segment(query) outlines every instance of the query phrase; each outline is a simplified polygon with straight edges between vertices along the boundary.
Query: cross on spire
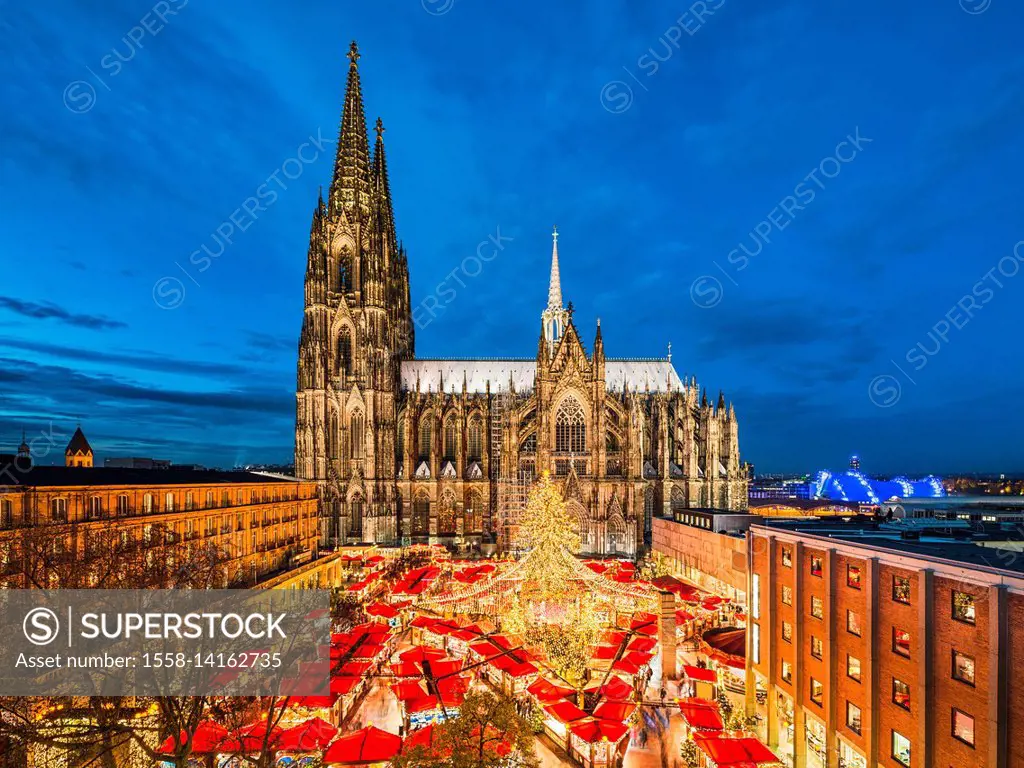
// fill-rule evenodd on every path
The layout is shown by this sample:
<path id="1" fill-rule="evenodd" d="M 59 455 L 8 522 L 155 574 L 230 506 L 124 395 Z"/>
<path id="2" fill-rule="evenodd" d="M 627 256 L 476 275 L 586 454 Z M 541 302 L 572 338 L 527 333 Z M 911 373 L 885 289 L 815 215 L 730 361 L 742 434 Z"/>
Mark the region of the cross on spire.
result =
<path id="1" fill-rule="evenodd" d="M 349 59 L 352 65 L 352 66 L 356 66 L 357 62 L 360 57 L 358 50 L 357 42 L 353 40 L 350 45 L 350 50 L 346 55 Z"/>
<path id="2" fill-rule="evenodd" d="M 376 122 L 375 129 L 378 139 L 383 139 L 383 135 L 386 130 L 383 125 L 382 118 L 378 117 Z"/>

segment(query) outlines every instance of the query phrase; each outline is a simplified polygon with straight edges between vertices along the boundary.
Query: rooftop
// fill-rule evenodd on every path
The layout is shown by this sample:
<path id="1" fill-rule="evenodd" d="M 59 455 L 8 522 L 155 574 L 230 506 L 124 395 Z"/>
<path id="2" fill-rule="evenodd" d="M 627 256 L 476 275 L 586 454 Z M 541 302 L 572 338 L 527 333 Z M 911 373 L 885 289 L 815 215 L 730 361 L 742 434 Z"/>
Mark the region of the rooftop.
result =
<path id="1" fill-rule="evenodd" d="M 15 469 L 0 476 L 0 486 L 46 487 L 191 485 L 248 484 L 287 482 L 302 482 L 296 478 L 283 475 L 272 475 L 253 472 L 234 471 L 177 469 L 173 468 L 157 471 L 146 469 L 95 467 L 90 468 L 55 466 L 35 466 L 25 472 L 19 472 Z"/>
<path id="2" fill-rule="evenodd" d="M 1017 529 L 1007 530 L 996 525 L 980 525 L 958 520 L 915 519 L 911 520 L 892 520 L 864 515 L 846 517 L 810 518 L 767 518 L 757 527 L 839 540 L 852 544 L 887 550 L 913 556 L 1009 571 L 1019 574 L 1024 573 L 1024 532 Z"/>

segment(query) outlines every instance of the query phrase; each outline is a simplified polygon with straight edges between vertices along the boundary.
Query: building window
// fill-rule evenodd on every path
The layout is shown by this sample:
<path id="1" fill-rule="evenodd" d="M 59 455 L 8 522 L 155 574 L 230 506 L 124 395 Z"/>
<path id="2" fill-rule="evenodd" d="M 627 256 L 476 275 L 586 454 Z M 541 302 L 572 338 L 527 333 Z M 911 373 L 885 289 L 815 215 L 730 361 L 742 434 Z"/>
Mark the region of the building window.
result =
<path id="1" fill-rule="evenodd" d="M 457 453 L 456 426 L 454 417 L 449 417 L 444 426 L 443 435 L 443 457 L 445 460 L 455 462 Z"/>
<path id="2" fill-rule="evenodd" d="M 13 517 L 11 500 L 5 499 L 0 500 L 0 527 L 9 528 L 13 526 Z"/>
<path id="3" fill-rule="evenodd" d="M 810 680 L 810 698 L 812 702 L 820 706 L 823 704 L 823 684 L 819 681 L 812 677 Z"/>
<path id="4" fill-rule="evenodd" d="M 846 673 L 848 677 L 858 682 L 861 682 L 861 663 L 859 659 L 848 654 L 847 657 L 847 671 Z"/>
<path id="5" fill-rule="evenodd" d="M 174 506 L 175 502 L 173 493 L 167 493 L 165 496 L 165 511 L 169 512 L 174 511 Z"/>
<path id="6" fill-rule="evenodd" d="M 956 680 L 974 686 L 975 682 L 975 665 L 974 658 L 965 654 L 954 650 L 952 653 L 952 677 Z"/>
<path id="7" fill-rule="evenodd" d="M 822 659 L 823 653 L 823 643 L 821 639 L 812 635 L 810 640 L 811 650 L 811 656 L 817 659 Z"/>
<path id="8" fill-rule="evenodd" d="M 432 438 L 433 434 L 432 425 L 432 417 L 429 415 L 424 415 L 421 419 L 419 428 L 418 453 L 421 460 L 429 461 L 432 453 Z"/>
<path id="9" fill-rule="evenodd" d="M 894 601 L 905 604 L 910 604 L 910 579 L 906 577 L 893 576 L 893 589 L 892 596 Z"/>
<path id="10" fill-rule="evenodd" d="M 823 601 L 821 597 L 811 596 L 811 608 L 810 612 L 813 617 L 819 619 L 823 619 Z"/>
<path id="11" fill-rule="evenodd" d="M 760 619 L 760 578 L 759 574 L 755 573 L 752 576 L 751 601 L 751 614 L 754 619 Z"/>
<path id="12" fill-rule="evenodd" d="M 848 565 L 847 570 L 847 585 L 851 588 L 860 590 L 861 586 L 861 570 L 858 566 Z"/>
<path id="13" fill-rule="evenodd" d="M 154 499 L 153 495 L 148 493 L 144 495 L 143 504 L 143 508 L 145 513 L 153 513 Z"/>
<path id="14" fill-rule="evenodd" d="M 910 768 L 911 762 L 911 743 L 906 737 L 896 731 L 892 731 L 891 750 L 892 758 L 902 765 Z"/>
<path id="15" fill-rule="evenodd" d="M 213 508 L 214 504 L 214 495 L 212 491 L 207 491 L 205 495 L 205 504 L 206 508 Z"/>
<path id="16" fill-rule="evenodd" d="M 754 622 L 751 626 L 751 631 L 753 654 L 753 661 L 756 665 L 760 663 L 760 625 Z"/>
<path id="17" fill-rule="evenodd" d="M 783 621 L 782 623 L 781 634 L 782 638 L 785 642 L 792 643 L 792 636 L 793 632 L 791 623 L 787 621 Z"/>
<path id="18" fill-rule="evenodd" d="M 358 411 L 352 413 L 350 417 L 350 456 L 357 461 L 363 459 L 365 442 L 364 433 L 364 419 L 362 414 Z"/>
<path id="19" fill-rule="evenodd" d="M 958 591 L 952 591 L 952 619 L 972 625 L 976 624 L 976 614 L 974 597 L 966 593 Z"/>
<path id="20" fill-rule="evenodd" d="M 570 396 L 559 407 L 555 420 L 556 432 L 555 448 L 556 452 L 573 453 L 584 453 L 586 449 L 586 439 L 585 414 L 579 402 Z"/>
<path id="21" fill-rule="evenodd" d="M 846 724 L 854 733 L 861 734 L 861 709 L 849 701 L 847 703 Z"/>
<path id="22" fill-rule="evenodd" d="M 910 634 L 907 632 L 894 627 L 893 632 L 893 652 L 908 658 L 910 657 Z"/>
<path id="23" fill-rule="evenodd" d="M 823 572 L 823 560 L 821 556 L 811 556 L 810 561 L 810 571 L 813 576 L 821 577 Z"/>
<path id="24" fill-rule="evenodd" d="M 786 605 L 792 605 L 792 589 L 788 586 L 783 585 L 781 588 L 781 602 Z"/>
<path id="25" fill-rule="evenodd" d="M 124 494 L 118 496 L 116 504 L 117 514 L 122 516 L 129 514 L 129 497 Z"/>
<path id="26" fill-rule="evenodd" d="M 90 519 L 99 519 L 102 515 L 102 498 L 94 496 L 89 498 L 89 515 Z"/>
<path id="27" fill-rule="evenodd" d="M 781 663 L 781 679 L 788 683 L 792 683 L 792 665 L 784 659 Z"/>
<path id="28" fill-rule="evenodd" d="M 792 567 L 792 549 L 788 547 L 782 547 L 782 565 L 785 567 Z"/>
<path id="29" fill-rule="evenodd" d="M 956 739 L 974 748 L 975 740 L 974 718 L 971 716 L 953 707 L 952 712 L 952 736 Z"/>
<path id="30" fill-rule="evenodd" d="M 892 700 L 894 704 L 908 711 L 911 709 L 911 698 L 909 685 L 898 679 L 893 678 L 892 683 Z"/>
<path id="31" fill-rule="evenodd" d="M 51 519 L 54 521 L 67 521 L 67 500 L 62 498 L 56 498 L 51 500 Z"/>
<path id="32" fill-rule="evenodd" d="M 847 631 L 852 634 L 857 636 L 861 636 L 861 627 L 858 614 L 851 610 L 847 610 Z"/>
<path id="33" fill-rule="evenodd" d="M 479 461 L 482 457 L 482 420 L 480 416 L 476 414 L 470 421 L 468 433 L 468 455 L 467 457 L 469 461 Z"/>

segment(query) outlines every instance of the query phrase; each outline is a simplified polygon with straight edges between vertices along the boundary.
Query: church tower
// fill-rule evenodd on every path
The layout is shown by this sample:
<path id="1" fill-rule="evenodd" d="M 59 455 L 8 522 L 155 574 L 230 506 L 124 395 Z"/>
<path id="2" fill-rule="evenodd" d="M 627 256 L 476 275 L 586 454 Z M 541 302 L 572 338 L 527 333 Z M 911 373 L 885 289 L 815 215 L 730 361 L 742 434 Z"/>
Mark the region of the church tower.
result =
<path id="1" fill-rule="evenodd" d="M 305 283 L 305 309 L 299 345 L 297 384 L 295 463 L 297 476 L 322 482 L 326 544 L 363 541 L 392 542 L 397 534 L 395 487 L 395 416 L 401 358 L 412 358 L 414 347 L 407 256 L 397 237 L 385 155 L 383 122 L 377 119 L 374 152 L 370 152 L 358 64 L 360 55 L 354 41 L 348 54 L 349 68 L 332 180 L 326 203 L 321 195 L 312 217 Z"/>
<path id="2" fill-rule="evenodd" d="M 94 452 L 84 434 L 79 426 L 70 440 L 65 452 L 65 466 L 70 467 L 79 467 L 90 468 L 94 466 Z"/>

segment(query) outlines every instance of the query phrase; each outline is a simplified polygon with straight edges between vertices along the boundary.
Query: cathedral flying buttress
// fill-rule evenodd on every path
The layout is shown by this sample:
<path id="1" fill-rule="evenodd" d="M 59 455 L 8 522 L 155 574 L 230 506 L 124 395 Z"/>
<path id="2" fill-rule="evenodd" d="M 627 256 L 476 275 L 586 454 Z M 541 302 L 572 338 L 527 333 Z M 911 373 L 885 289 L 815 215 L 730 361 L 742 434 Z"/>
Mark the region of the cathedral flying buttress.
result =
<path id="1" fill-rule="evenodd" d="M 739 460 L 737 416 L 722 394 L 713 406 L 694 381 L 680 379 L 669 357 L 662 359 L 606 359 L 599 320 L 589 354 L 562 296 L 557 231 L 553 237 L 547 304 L 541 313 L 537 355 L 531 358 L 459 360 L 416 358 L 407 254 L 397 237 L 380 119 L 372 154 L 369 146 L 358 66 L 359 53 L 353 42 L 333 176 L 327 200 L 320 199 L 313 213 L 305 283 L 305 306 L 298 356 L 295 464 L 298 476 L 322 483 L 325 544 L 437 542 L 489 548 L 514 545 L 516 518 L 531 480 L 546 471 L 560 481 L 586 553 L 633 556 L 649 541 L 652 518 L 690 508 L 746 508 L 746 473 Z"/>

